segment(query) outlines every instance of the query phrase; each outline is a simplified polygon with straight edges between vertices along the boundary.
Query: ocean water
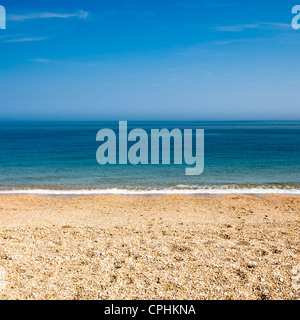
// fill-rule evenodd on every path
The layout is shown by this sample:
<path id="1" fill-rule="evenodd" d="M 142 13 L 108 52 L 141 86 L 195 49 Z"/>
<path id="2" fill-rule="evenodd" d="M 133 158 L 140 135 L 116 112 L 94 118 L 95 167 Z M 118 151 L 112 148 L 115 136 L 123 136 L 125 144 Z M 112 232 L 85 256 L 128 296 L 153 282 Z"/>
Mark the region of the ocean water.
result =
<path id="1" fill-rule="evenodd" d="M 0 193 L 75 194 L 99 194 L 104 193 L 131 194 L 206 193 L 210 194 L 221 193 L 277 193 L 300 194 L 300 121 L 202 122 L 128 122 L 128 131 L 135 128 L 142 128 L 146 130 L 166 128 L 193 129 L 205 129 L 205 161 L 204 174 L 197 176 L 185 176 L 186 164 L 180 165 L 99 165 L 96 159 L 96 151 L 100 144 L 96 139 L 97 132 L 104 128 L 111 128 L 117 132 L 119 123 L 115 122 L 0 122 Z"/>

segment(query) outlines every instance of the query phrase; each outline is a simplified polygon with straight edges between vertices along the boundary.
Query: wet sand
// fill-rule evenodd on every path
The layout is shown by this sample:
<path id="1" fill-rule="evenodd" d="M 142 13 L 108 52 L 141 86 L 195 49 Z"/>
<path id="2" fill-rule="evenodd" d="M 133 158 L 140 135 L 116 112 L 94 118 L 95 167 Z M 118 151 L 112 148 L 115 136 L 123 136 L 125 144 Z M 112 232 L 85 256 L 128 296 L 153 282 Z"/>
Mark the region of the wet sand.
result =
<path id="1" fill-rule="evenodd" d="M 268 195 L 261 197 L 232 195 L 209 198 L 176 195 L 159 197 L 103 196 L 60 198 L 23 195 L 23 196 L 0 196 L 0 299 L 300 299 L 300 197 L 281 195 Z"/>

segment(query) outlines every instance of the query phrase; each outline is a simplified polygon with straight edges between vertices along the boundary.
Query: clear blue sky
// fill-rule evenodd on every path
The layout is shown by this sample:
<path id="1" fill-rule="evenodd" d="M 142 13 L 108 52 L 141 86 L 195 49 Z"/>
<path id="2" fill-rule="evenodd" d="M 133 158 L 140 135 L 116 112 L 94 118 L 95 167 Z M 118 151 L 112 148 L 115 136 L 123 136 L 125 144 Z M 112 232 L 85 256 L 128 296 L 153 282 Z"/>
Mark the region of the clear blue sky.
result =
<path id="1" fill-rule="evenodd" d="M 292 7 L 300 1 L 278 0 L 271 1 L 215 0 L 206 1 L 184 0 L 161 1 L 153 0 L 136 1 L 54 0 L 0 0 L 0 4 L 7 8 L 7 29 L 0 32 L 0 119 L 125 120 L 141 119 L 190 120 L 217 120 L 300 119 L 300 31 L 291 28 Z"/>

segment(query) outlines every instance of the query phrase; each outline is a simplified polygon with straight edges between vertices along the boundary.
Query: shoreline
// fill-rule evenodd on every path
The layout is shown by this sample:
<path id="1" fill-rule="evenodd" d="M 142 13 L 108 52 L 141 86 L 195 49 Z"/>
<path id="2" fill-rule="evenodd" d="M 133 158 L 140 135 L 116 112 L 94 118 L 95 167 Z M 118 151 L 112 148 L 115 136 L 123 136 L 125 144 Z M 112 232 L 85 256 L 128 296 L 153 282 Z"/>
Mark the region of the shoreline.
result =
<path id="1" fill-rule="evenodd" d="M 276 195 L 282 196 L 295 197 L 299 198 L 300 195 L 296 194 L 289 194 L 281 193 L 283 194 L 269 193 L 264 194 L 260 193 L 241 193 L 243 194 L 235 193 L 219 193 L 215 194 L 207 193 L 192 193 L 186 194 L 182 193 L 170 194 L 159 194 L 151 193 L 143 194 L 139 193 L 133 194 L 113 194 L 109 193 L 97 194 L 53 194 L 49 193 L 45 194 L 23 193 L 12 193 L 2 194 L 0 191 L 0 199 L 6 197 L 17 197 L 32 196 L 42 198 L 59 198 L 63 199 L 82 198 L 112 197 L 116 196 L 118 197 L 141 198 L 156 198 L 177 196 L 181 197 L 192 197 L 206 199 L 216 199 L 220 198 L 233 196 L 238 197 L 244 197 L 263 198 L 267 196 L 278 196 Z"/>
<path id="2" fill-rule="evenodd" d="M 190 196 L 215 197 L 228 195 L 251 196 L 257 196 L 261 197 L 267 195 L 281 195 L 300 196 L 300 189 L 290 188 L 292 189 L 270 188 L 256 188 L 224 189 L 220 188 L 210 189 L 170 189 L 166 188 L 162 189 L 129 189 L 107 188 L 105 189 L 22 189 L 0 190 L 0 196 L 27 195 L 54 196 L 69 196 L 73 197 L 92 196 L 105 196 L 109 195 L 132 196 L 148 196 L 152 197 L 154 196 L 183 195 Z"/>

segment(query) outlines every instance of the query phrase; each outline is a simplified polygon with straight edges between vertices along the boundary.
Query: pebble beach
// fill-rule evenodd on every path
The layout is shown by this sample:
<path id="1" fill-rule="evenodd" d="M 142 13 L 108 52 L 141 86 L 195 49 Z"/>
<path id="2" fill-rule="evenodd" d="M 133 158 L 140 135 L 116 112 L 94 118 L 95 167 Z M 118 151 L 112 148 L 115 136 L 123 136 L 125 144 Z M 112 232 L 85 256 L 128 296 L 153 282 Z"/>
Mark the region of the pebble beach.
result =
<path id="1" fill-rule="evenodd" d="M 30 195 L 0 196 L 0 299 L 69 299 L 248 299 L 300 299 L 300 197 L 287 195 L 268 195 L 262 196 L 229 195 L 214 197 L 183 196 L 179 195 L 147 197 L 110 195 L 83 197 L 46 197 Z"/>

